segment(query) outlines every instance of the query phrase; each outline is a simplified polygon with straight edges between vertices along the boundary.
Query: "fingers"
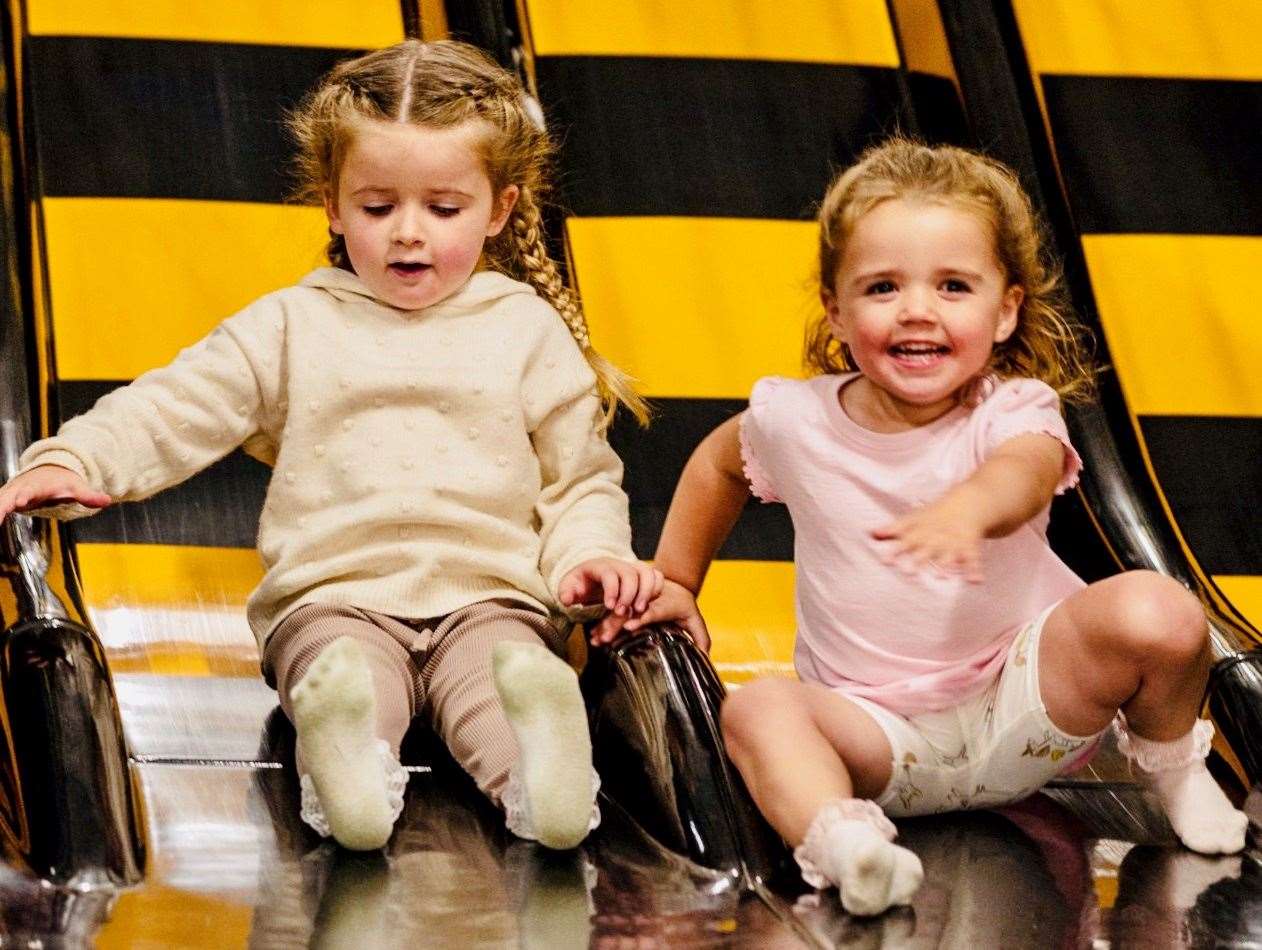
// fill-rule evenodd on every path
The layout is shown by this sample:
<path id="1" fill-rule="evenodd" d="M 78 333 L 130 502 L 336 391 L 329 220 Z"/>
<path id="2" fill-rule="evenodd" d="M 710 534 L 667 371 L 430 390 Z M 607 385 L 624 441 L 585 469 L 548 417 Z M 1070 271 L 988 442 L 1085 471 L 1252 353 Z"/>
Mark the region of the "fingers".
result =
<path id="1" fill-rule="evenodd" d="M 698 613 L 686 619 L 680 624 L 689 635 L 695 644 L 702 652 L 709 654 L 711 642 L 706 625 Z"/>
<path id="2" fill-rule="evenodd" d="M 586 602 L 594 592 L 590 576 L 580 567 L 569 572 L 559 585 L 558 596 L 563 606 L 567 607 Z"/>
<path id="3" fill-rule="evenodd" d="M 44 507 L 75 502 L 90 508 L 100 508 L 108 506 L 113 500 L 108 494 L 94 489 L 78 474 L 61 466 L 49 465 L 34 468 L 12 480 L 0 490 L 0 518 L 15 512 L 23 512 Z"/>
<path id="4" fill-rule="evenodd" d="M 878 557 L 881 563 L 910 575 L 927 571 L 939 577 L 962 576 L 971 583 L 979 583 L 984 579 L 979 544 L 972 540 L 926 533 L 886 538 L 878 549 Z"/>
<path id="5" fill-rule="evenodd" d="M 660 594 L 664 581 L 660 571 L 640 562 L 632 563 L 618 562 L 602 574 L 601 579 L 604 590 L 604 601 L 606 608 L 622 617 L 642 614 L 653 599 Z"/>
<path id="6" fill-rule="evenodd" d="M 614 642 L 623 631 L 625 622 L 623 618 L 613 613 L 608 613 L 592 628 L 589 638 L 590 643 L 594 646 L 605 646 Z"/>

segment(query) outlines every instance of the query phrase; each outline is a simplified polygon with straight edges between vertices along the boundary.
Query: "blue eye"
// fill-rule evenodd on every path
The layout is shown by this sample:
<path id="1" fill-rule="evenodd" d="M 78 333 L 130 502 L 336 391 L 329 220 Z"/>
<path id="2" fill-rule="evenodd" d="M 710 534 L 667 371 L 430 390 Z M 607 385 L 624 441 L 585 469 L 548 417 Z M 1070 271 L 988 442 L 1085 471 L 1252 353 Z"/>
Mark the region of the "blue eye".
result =
<path id="1" fill-rule="evenodd" d="M 964 281 L 957 279 L 949 279 L 944 282 L 944 289 L 950 293 L 967 293 L 971 291 L 971 287 Z"/>
<path id="2" fill-rule="evenodd" d="M 882 295 L 892 293 L 896 290 L 893 282 L 889 280 L 881 280 L 875 282 L 867 287 L 864 294 L 873 295 Z"/>

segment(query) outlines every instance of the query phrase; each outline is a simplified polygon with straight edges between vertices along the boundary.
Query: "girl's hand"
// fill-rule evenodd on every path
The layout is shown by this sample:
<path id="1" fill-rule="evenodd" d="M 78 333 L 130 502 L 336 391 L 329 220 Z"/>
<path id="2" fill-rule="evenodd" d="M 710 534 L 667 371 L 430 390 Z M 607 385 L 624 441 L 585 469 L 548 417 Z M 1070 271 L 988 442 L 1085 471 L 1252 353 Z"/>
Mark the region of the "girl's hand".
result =
<path id="1" fill-rule="evenodd" d="M 623 626 L 627 632 L 632 633 L 647 625 L 670 622 L 678 625 L 687 633 L 699 649 L 708 654 L 711 644 L 707 626 L 698 609 L 695 597 L 690 590 L 671 580 L 666 580 L 660 595 L 655 598 L 644 612 L 626 621 Z M 596 639 L 600 632 L 599 627 L 592 638 L 593 644 L 607 643 L 614 638 Z"/>
<path id="2" fill-rule="evenodd" d="M 602 557 L 582 562 L 565 575 L 560 584 L 558 593 L 561 604 L 567 607 L 600 603 L 609 613 L 602 623 L 613 627 L 615 633 L 620 630 L 626 618 L 643 612 L 651 600 L 661 592 L 664 579 L 661 572 L 642 562 L 630 562 L 614 558 Z"/>
<path id="3" fill-rule="evenodd" d="M 984 535 L 977 518 L 971 516 L 966 507 L 948 496 L 870 533 L 876 540 L 884 542 L 881 557 L 882 563 L 899 567 L 908 573 L 913 573 L 927 566 L 940 576 L 962 574 L 970 583 L 981 583 L 984 579 L 981 567 L 981 542 Z"/>
<path id="4" fill-rule="evenodd" d="M 23 512 L 75 501 L 85 507 L 98 509 L 108 506 L 112 500 L 108 494 L 96 490 L 83 478 L 75 472 L 62 466 L 49 464 L 38 466 L 16 477 L 0 488 L 0 522 L 12 512 Z"/>

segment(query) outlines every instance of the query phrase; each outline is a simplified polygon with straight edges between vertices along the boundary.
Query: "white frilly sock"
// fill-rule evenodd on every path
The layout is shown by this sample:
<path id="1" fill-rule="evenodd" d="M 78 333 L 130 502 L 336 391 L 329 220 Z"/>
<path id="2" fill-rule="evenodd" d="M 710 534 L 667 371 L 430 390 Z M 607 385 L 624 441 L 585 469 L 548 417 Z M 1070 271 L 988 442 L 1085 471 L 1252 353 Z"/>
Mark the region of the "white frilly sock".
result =
<path id="1" fill-rule="evenodd" d="M 875 802 L 861 799 L 836 799 L 825 804 L 814 817 L 803 841 L 795 850 L 794 856 L 807 883 L 818 888 L 838 886 L 843 907 L 851 914 L 865 916 L 880 914 L 891 906 L 909 903 L 923 880 L 923 869 L 919 858 L 913 852 L 892 843 L 897 831 Z"/>
<path id="2" fill-rule="evenodd" d="M 1233 807 L 1206 768 L 1205 759 L 1210 749 L 1215 727 L 1207 720 L 1198 720 L 1187 734 L 1175 740 L 1158 742 L 1136 735 L 1125 725 L 1119 731 L 1119 750 L 1138 766 L 1146 782 L 1154 791 L 1164 807 L 1172 827 L 1185 846 L 1202 854 L 1236 853 L 1244 848 L 1248 817 Z"/>
<path id="3" fill-rule="evenodd" d="M 350 850 L 371 850 L 384 846 L 402 809 L 407 776 L 387 743 L 375 736 L 375 697 L 371 672 L 358 642 L 346 636 L 333 642 L 321 652 L 291 693 L 299 752 L 306 774 L 301 775 L 302 803 L 301 818 L 323 836 L 330 836 Z"/>
<path id="4" fill-rule="evenodd" d="M 512 768 L 502 799 L 509 831 L 557 850 L 576 847 L 599 822 L 600 814 L 595 800 L 600 781 L 593 767 L 586 712 L 576 675 L 569 665 L 541 645 L 504 640 L 493 647 L 493 677 L 501 702 L 519 745 L 519 759 Z"/>

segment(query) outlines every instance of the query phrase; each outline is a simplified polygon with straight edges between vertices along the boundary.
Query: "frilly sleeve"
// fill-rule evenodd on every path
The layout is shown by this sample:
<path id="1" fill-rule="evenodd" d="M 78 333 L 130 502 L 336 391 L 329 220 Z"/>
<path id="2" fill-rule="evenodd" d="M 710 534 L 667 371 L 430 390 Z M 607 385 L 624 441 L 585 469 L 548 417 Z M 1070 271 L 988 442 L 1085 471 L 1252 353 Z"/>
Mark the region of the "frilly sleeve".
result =
<path id="1" fill-rule="evenodd" d="M 1082 467 L 1081 458 L 1071 442 L 1060 409 L 1060 401 L 1055 391 L 1041 381 L 1030 379 L 1015 379 L 997 383 L 981 404 L 988 418 L 985 431 L 984 453 L 987 458 L 1004 443 L 1024 434 L 1046 434 L 1058 440 L 1064 448 L 1062 474 L 1055 491 L 1058 496 L 1077 485 Z"/>
<path id="2" fill-rule="evenodd" d="M 782 501 L 776 489 L 772 478 L 762 460 L 769 457 L 770 435 L 774 435 L 775 428 L 771 421 L 773 396 L 784 380 L 779 377 L 766 377 L 757 381 L 752 390 L 748 409 L 742 414 L 740 424 L 740 449 L 744 474 L 749 483 L 752 494 L 766 503 Z"/>

